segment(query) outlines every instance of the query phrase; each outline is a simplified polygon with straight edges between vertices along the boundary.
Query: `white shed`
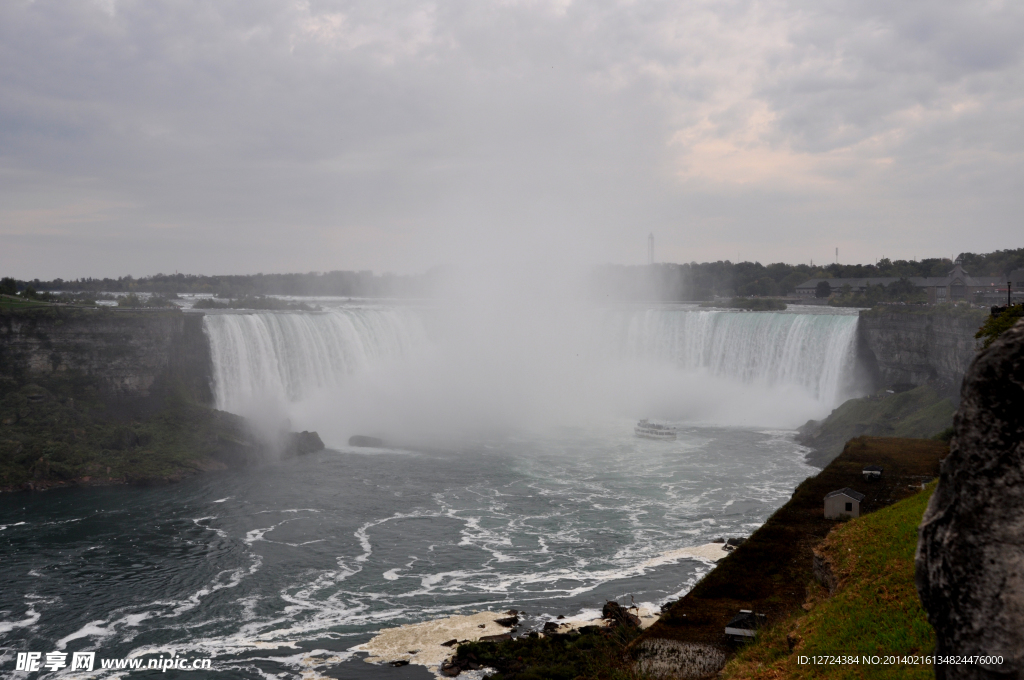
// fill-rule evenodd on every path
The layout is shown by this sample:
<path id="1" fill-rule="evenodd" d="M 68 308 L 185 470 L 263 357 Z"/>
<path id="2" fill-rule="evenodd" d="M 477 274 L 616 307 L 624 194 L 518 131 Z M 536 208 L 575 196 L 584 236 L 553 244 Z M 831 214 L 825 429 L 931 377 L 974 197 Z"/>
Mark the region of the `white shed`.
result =
<path id="1" fill-rule="evenodd" d="M 824 516 L 828 519 L 835 519 L 843 517 L 859 517 L 860 513 L 860 504 L 866 496 L 847 487 L 839 490 L 833 491 L 827 494 L 824 499 Z"/>

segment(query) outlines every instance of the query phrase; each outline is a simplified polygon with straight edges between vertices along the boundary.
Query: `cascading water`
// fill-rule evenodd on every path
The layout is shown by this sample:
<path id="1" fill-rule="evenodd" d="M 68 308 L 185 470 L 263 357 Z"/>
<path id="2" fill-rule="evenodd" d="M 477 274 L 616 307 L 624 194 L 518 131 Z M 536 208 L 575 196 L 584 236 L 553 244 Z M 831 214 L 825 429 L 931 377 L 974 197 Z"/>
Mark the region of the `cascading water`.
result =
<path id="1" fill-rule="evenodd" d="M 425 335 L 418 314 L 408 309 L 343 308 L 321 313 L 284 313 L 214 314 L 205 316 L 204 327 L 210 342 L 216 404 L 222 410 L 241 412 L 248 408 L 254 399 L 280 398 L 295 402 L 315 390 L 336 387 L 348 376 L 371 367 L 383 359 L 398 357 L 423 344 Z"/>
<path id="2" fill-rule="evenodd" d="M 550 424 L 590 424 L 595 418 L 642 417 L 727 425 L 792 427 L 825 414 L 849 395 L 855 357 L 856 314 L 821 312 L 745 312 L 677 307 L 587 310 L 487 309 L 484 314 L 448 310 L 343 306 L 324 313 L 209 314 L 205 321 L 213 358 L 216 402 L 221 409 L 254 416 L 254 405 L 290 405 L 287 416 L 339 443 L 352 434 L 370 432 L 416 440 L 431 434 L 453 434 L 468 427 L 514 428 Z M 428 340 L 425 323 L 444 318 L 444 323 L 434 323 Z"/>
<path id="3" fill-rule="evenodd" d="M 669 363 L 689 372 L 705 371 L 714 375 L 761 387 L 794 386 L 802 388 L 823 404 L 834 407 L 846 396 L 855 360 L 855 339 L 858 317 L 851 314 L 811 313 L 740 312 L 716 310 L 649 309 L 610 313 L 605 322 L 605 335 L 609 348 L 619 356 Z"/>

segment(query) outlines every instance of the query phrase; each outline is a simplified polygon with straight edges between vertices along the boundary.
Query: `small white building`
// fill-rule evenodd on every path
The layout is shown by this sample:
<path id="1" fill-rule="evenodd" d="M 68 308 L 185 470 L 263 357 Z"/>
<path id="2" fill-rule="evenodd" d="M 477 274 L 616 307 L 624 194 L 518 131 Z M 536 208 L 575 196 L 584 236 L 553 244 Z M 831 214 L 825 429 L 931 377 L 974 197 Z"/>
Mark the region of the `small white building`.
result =
<path id="1" fill-rule="evenodd" d="M 756 637 L 757 631 L 765 622 L 766 618 L 765 614 L 756 614 L 749 610 L 740 610 L 738 614 L 729 621 L 725 628 L 725 635 L 734 642 L 744 642 L 752 640 Z"/>
<path id="2" fill-rule="evenodd" d="M 860 504 L 866 496 L 864 494 L 857 492 L 847 487 L 842 489 L 831 492 L 824 497 L 824 515 L 826 519 L 837 519 L 843 517 L 859 517 L 860 513 Z"/>
<path id="3" fill-rule="evenodd" d="M 883 468 L 876 465 L 869 465 L 864 467 L 862 471 L 865 481 L 870 481 L 879 479 L 883 472 Z"/>

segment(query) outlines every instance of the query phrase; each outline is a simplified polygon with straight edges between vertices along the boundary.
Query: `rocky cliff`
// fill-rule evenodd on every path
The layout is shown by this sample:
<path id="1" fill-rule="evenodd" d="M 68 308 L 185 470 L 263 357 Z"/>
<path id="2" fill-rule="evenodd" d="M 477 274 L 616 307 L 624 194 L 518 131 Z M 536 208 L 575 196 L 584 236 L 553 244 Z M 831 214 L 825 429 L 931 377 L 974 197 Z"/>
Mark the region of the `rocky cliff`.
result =
<path id="1" fill-rule="evenodd" d="M 202 316 L 174 310 L 149 311 L 41 306 L 28 309 L 0 310 L 0 490 L 37 489 L 79 484 L 149 483 L 175 481 L 197 472 L 268 463 L 324 448 L 316 432 L 262 434 L 242 417 L 210 409 L 212 365 Z"/>
<path id="2" fill-rule="evenodd" d="M 211 364 L 208 342 L 203 332 L 201 315 L 185 314 L 177 310 L 161 311 L 74 308 L 52 306 L 16 311 L 0 311 L 0 380 L 11 386 L 29 383 L 73 385 L 94 390 L 101 399 L 133 399 L 153 396 L 172 380 L 187 388 L 190 397 L 201 403 L 211 403 Z"/>
<path id="3" fill-rule="evenodd" d="M 978 356 L 964 379 L 961 405 L 955 418 L 955 432 L 948 457 L 943 462 L 938 486 L 922 519 L 916 562 L 917 587 L 936 633 L 936 655 L 981 656 L 984 660 L 962 665 L 936 665 L 936 678 L 949 680 L 1024 679 L 1024 467 L 1024 321 L 1020 321 Z"/>
<path id="4" fill-rule="evenodd" d="M 957 394 L 964 374 L 976 354 L 977 341 L 974 336 L 987 315 L 983 310 L 931 308 L 920 309 L 892 307 L 861 312 L 858 330 L 861 358 L 880 386 L 916 386 L 932 383 L 952 396 Z"/>

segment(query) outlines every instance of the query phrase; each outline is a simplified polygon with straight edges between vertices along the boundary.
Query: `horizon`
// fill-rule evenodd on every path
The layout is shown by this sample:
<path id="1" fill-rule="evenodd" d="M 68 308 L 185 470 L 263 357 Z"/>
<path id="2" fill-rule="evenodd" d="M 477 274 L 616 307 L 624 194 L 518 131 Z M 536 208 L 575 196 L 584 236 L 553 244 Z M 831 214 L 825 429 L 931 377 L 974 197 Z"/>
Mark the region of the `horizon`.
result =
<path id="1" fill-rule="evenodd" d="M 175 271 L 171 273 L 159 272 L 136 276 L 130 273 L 116 276 L 83 276 L 68 280 L 59 276 L 50 279 L 13 277 L 20 283 L 52 283 L 59 280 L 66 284 L 79 281 L 128 280 L 138 281 L 160 277 L 214 278 L 221 277 L 294 276 L 320 276 L 343 273 L 350 274 L 369 274 L 376 277 L 394 277 L 415 278 L 452 270 L 459 271 L 456 265 L 440 264 L 423 271 L 404 273 L 386 271 L 339 269 L 316 271 L 268 271 L 237 273 L 195 273 Z M 956 258 L 965 255 L 987 256 L 992 254 L 1017 250 L 1008 248 L 995 250 L 990 253 L 961 253 L 952 257 L 936 257 L 893 260 L 885 257 L 874 262 L 856 263 L 832 262 L 827 263 L 779 262 L 763 263 L 757 260 L 732 261 L 728 259 L 712 261 L 690 262 L 617 263 L 611 262 L 593 263 L 583 268 L 670 266 L 699 266 L 715 264 L 738 265 L 755 265 L 767 268 L 771 266 L 804 267 L 817 271 L 827 271 L 831 268 L 844 267 L 880 267 L 883 260 L 889 260 L 889 265 L 949 262 L 951 267 Z"/>

